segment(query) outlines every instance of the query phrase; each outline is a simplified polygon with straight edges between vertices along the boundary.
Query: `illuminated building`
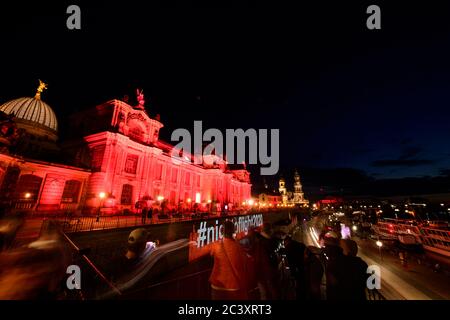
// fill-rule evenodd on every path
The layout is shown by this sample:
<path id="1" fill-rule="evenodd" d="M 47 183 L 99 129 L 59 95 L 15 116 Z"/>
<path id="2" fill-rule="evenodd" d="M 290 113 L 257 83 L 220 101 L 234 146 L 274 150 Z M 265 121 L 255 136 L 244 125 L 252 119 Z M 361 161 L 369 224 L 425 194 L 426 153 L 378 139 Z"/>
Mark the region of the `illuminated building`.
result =
<path id="1" fill-rule="evenodd" d="M 343 199 L 339 197 L 330 196 L 326 196 L 325 198 L 320 200 L 316 203 L 316 207 L 321 208 L 326 207 L 335 206 L 339 205 L 343 203 Z"/>
<path id="2" fill-rule="evenodd" d="M 285 180 L 282 176 L 279 181 L 279 192 L 281 196 L 281 201 L 283 204 L 287 204 L 288 200 L 287 189 L 286 190 Z"/>
<path id="3" fill-rule="evenodd" d="M 279 192 L 281 196 L 283 206 L 284 205 L 293 205 L 304 206 L 309 204 L 309 201 L 304 198 L 304 194 L 302 190 L 302 184 L 301 186 L 300 176 L 297 170 L 295 170 L 294 177 L 294 192 L 287 191 L 285 178 L 281 177 L 279 181 Z"/>
<path id="4" fill-rule="evenodd" d="M 271 207 L 275 208 L 281 204 L 282 204 L 282 199 L 281 195 L 277 192 L 268 190 L 263 191 L 265 192 L 260 193 L 258 198 L 259 202 L 262 206 L 270 208 Z"/>
<path id="5" fill-rule="evenodd" d="M 74 212 L 93 213 L 100 206 L 110 213 L 120 213 L 134 210 L 137 201 L 145 201 L 159 206 L 163 201 L 168 208 L 190 210 L 194 207 L 222 210 L 226 206 L 230 210 L 251 198 L 251 187 L 249 173 L 244 167 L 231 169 L 223 159 L 213 155 L 213 165 L 193 164 L 191 154 L 183 154 L 181 161 L 170 157 L 173 146 L 159 139 L 159 131 L 163 126 L 158 117 L 151 118 L 145 110 L 143 93 L 138 91 L 138 104 L 134 107 L 123 101 L 112 100 L 88 110 L 74 114 L 68 118 L 68 135 L 63 143 L 58 142 L 58 124 L 54 111 L 39 97 L 46 84 L 41 83 L 35 97 L 15 99 L 0 106 L 2 119 L 8 118 L 8 125 L 1 121 L 2 131 L 0 142 L 4 144 L 0 156 L 0 200 L 3 207 L 8 207 L 13 211 L 24 211 L 53 213 L 70 211 Z M 98 195 L 102 193 L 107 195 L 103 202 Z M 17 128 L 13 128 L 8 117 L 12 118 Z M 9 133 L 13 131 L 20 133 L 18 138 Z M 28 145 L 25 151 L 19 146 Z"/>
<path id="6" fill-rule="evenodd" d="M 307 204 L 310 202 L 307 200 L 305 200 L 300 179 L 300 176 L 297 170 L 295 170 L 294 177 L 294 188 L 293 197 L 291 202 L 297 205 L 302 205 Z"/>

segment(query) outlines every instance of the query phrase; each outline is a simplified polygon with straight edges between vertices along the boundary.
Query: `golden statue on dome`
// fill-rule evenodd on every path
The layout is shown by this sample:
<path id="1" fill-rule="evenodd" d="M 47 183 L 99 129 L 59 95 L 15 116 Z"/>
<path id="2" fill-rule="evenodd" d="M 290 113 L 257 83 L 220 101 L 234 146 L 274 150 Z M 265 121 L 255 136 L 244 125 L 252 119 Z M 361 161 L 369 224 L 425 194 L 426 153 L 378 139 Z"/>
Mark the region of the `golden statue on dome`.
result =
<path id="1" fill-rule="evenodd" d="M 46 89 L 48 85 L 39 79 L 39 84 L 35 97 L 35 99 L 40 99 L 41 97 L 41 93 Z"/>

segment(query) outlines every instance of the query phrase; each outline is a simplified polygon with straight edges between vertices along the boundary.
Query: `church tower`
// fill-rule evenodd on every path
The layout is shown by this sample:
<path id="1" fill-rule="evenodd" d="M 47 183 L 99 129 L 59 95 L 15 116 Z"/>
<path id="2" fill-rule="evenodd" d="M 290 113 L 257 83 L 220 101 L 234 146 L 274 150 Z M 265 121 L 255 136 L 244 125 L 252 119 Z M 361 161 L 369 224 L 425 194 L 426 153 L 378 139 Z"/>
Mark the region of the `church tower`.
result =
<path id="1" fill-rule="evenodd" d="M 287 192 L 285 184 L 285 180 L 282 176 L 279 181 L 279 192 L 282 198 L 282 202 L 283 204 L 287 204 L 288 199 Z"/>
<path id="2" fill-rule="evenodd" d="M 294 177 L 294 191 L 293 196 L 294 194 L 293 202 L 296 204 L 301 204 L 305 203 L 304 194 L 302 190 L 302 184 L 301 186 L 300 176 L 297 170 L 295 170 Z"/>

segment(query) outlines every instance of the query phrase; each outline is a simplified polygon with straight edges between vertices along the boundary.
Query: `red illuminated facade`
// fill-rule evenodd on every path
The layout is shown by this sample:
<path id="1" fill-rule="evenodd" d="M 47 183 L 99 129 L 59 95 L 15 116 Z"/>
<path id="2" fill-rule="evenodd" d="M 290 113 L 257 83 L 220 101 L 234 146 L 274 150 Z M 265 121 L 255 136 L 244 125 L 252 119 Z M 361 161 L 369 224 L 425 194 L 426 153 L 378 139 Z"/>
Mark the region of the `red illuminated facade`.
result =
<path id="1" fill-rule="evenodd" d="M 64 142 L 57 144 L 66 159 L 65 164 L 34 160 L 28 156 L 23 157 L 3 152 L 0 156 L 0 186 L 2 194 L 1 203 L 12 210 L 56 212 L 67 211 L 95 213 L 101 206 L 106 213 L 120 213 L 134 210 L 137 202 L 145 201 L 151 205 L 160 205 L 164 202 L 165 207 L 176 210 L 191 210 L 195 207 L 199 209 L 215 210 L 232 209 L 240 206 L 251 197 L 251 185 L 248 171 L 243 168 L 231 170 L 223 159 L 212 155 L 214 165 L 194 164 L 190 154 L 183 154 L 181 160 L 171 157 L 172 145 L 159 140 L 159 132 L 163 125 L 159 120 L 159 115 L 152 119 L 143 108 L 143 97 L 140 93 L 137 106 L 133 107 L 127 103 L 119 100 L 113 100 L 88 110 L 73 115 L 68 119 L 69 133 Z M 45 134 L 45 126 L 36 122 L 36 127 L 42 127 Z M 11 114 L 16 115 L 18 106 L 13 108 Z M 31 124 L 28 118 L 27 125 Z M 99 195 L 104 195 L 103 200 Z"/>

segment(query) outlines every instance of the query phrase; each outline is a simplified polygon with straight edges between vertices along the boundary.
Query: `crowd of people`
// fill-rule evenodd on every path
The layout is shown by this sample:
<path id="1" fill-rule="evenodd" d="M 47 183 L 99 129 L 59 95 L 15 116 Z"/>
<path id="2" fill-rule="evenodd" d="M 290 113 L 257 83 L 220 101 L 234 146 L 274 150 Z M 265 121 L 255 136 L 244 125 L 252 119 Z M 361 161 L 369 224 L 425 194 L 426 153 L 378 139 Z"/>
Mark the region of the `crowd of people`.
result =
<path id="1" fill-rule="evenodd" d="M 354 241 L 347 239 L 340 239 L 334 231 L 326 232 L 323 237 L 324 248 L 311 247 L 293 239 L 289 234 L 276 232 L 271 224 L 265 223 L 259 228 L 250 229 L 244 238 L 235 239 L 235 224 L 230 220 L 225 220 L 222 231 L 223 239 L 215 242 L 206 249 L 213 258 L 213 265 L 209 280 L 211 300 L 242 300 L 251 299 L 272 300 L 283 299 L 316 300 L 366 300 L 367 264 L 357 256 L 358 247 Z M 4 250 L 0 255 L 0 298 L 22 299 L 33 298 L 61 298 L 58 294 L 62 291 L 60 287 L 65 278 L 65 267 L 70 264 L 70 254 L 57 233 L 50 233 L 25 246 L 11 250 Z M 141 262 L 151 261 L 152 254 L 159 245 L 158 241 L 153 239 L 145 228 L 139 228 L 131 232 L 127 240 L 127 251 L 109 263 L 110 269 L 105 270 L 110 281 L 117 284 L 121 280 L 130 278 L 136 270 L 144 269 L 149 265 Z M 22 287 L 22 281 L 29 290 L 14 290 Z M 8 242 L 6 238 L 2 242 L 3 249 Z"/>
<path id="2" fill-rule="evenodd" d="M 211 299 L 216 300 L 270 300 L 287 299 L 310 300 L 366 300 L 367 264 L 357 256 L 357 243 L 348 239 L 340 239 L 335 232 L 331 231 L 324 235 L 324 248 L 311 247 L 293 239 L 290 235 L 275 232 L 271 224 L 265 222 L 261 227 L 249 230 L 247 236 L 238 240 L 235 237 L 235 224 L 230 220 L 226 220 L 223 225 L 223 239 L 203 249 L 213 257 L 213 266 L 209 279 Z M 120 283 L 120 279 L 134 272 L 144 260 L 149 260 L 149 253 L 148 246 L 151 236 L 145 229 L 139 228 L 130 233 L 126 253 L 110 262 L 111 270 L 107 271 L 114 283 Z"/>
<path id="3" fill-rule="evenodd" d="M 214 244 L 210 252 L 214 258 L 214 264 L 210 279 L 212 299 L 217 300 L 255 299 L 270 300 L 292 298 L 303 300 L 366 300 L 367 264 L 357 256 L 357 246 L 354 241 L 347 239 L 340 239 L 335 232 L 327 232 L 324 237 L 324 247 L 320 249 L 308 246 L 287 236 L 280 237 L 275 234 L 270 224 L 265 223 L 260 230 L 256 229 L 250 231 L 245 239 L 238 241 L 233 238 L 234 224 L 230 221 L 226 221 L 224 225 L 224 239 Z M 294 295 L 285 293 L 289 289 L 295 291 Z M 290 278 L 290 283 L 286 283 L 286 278 Z"/>

